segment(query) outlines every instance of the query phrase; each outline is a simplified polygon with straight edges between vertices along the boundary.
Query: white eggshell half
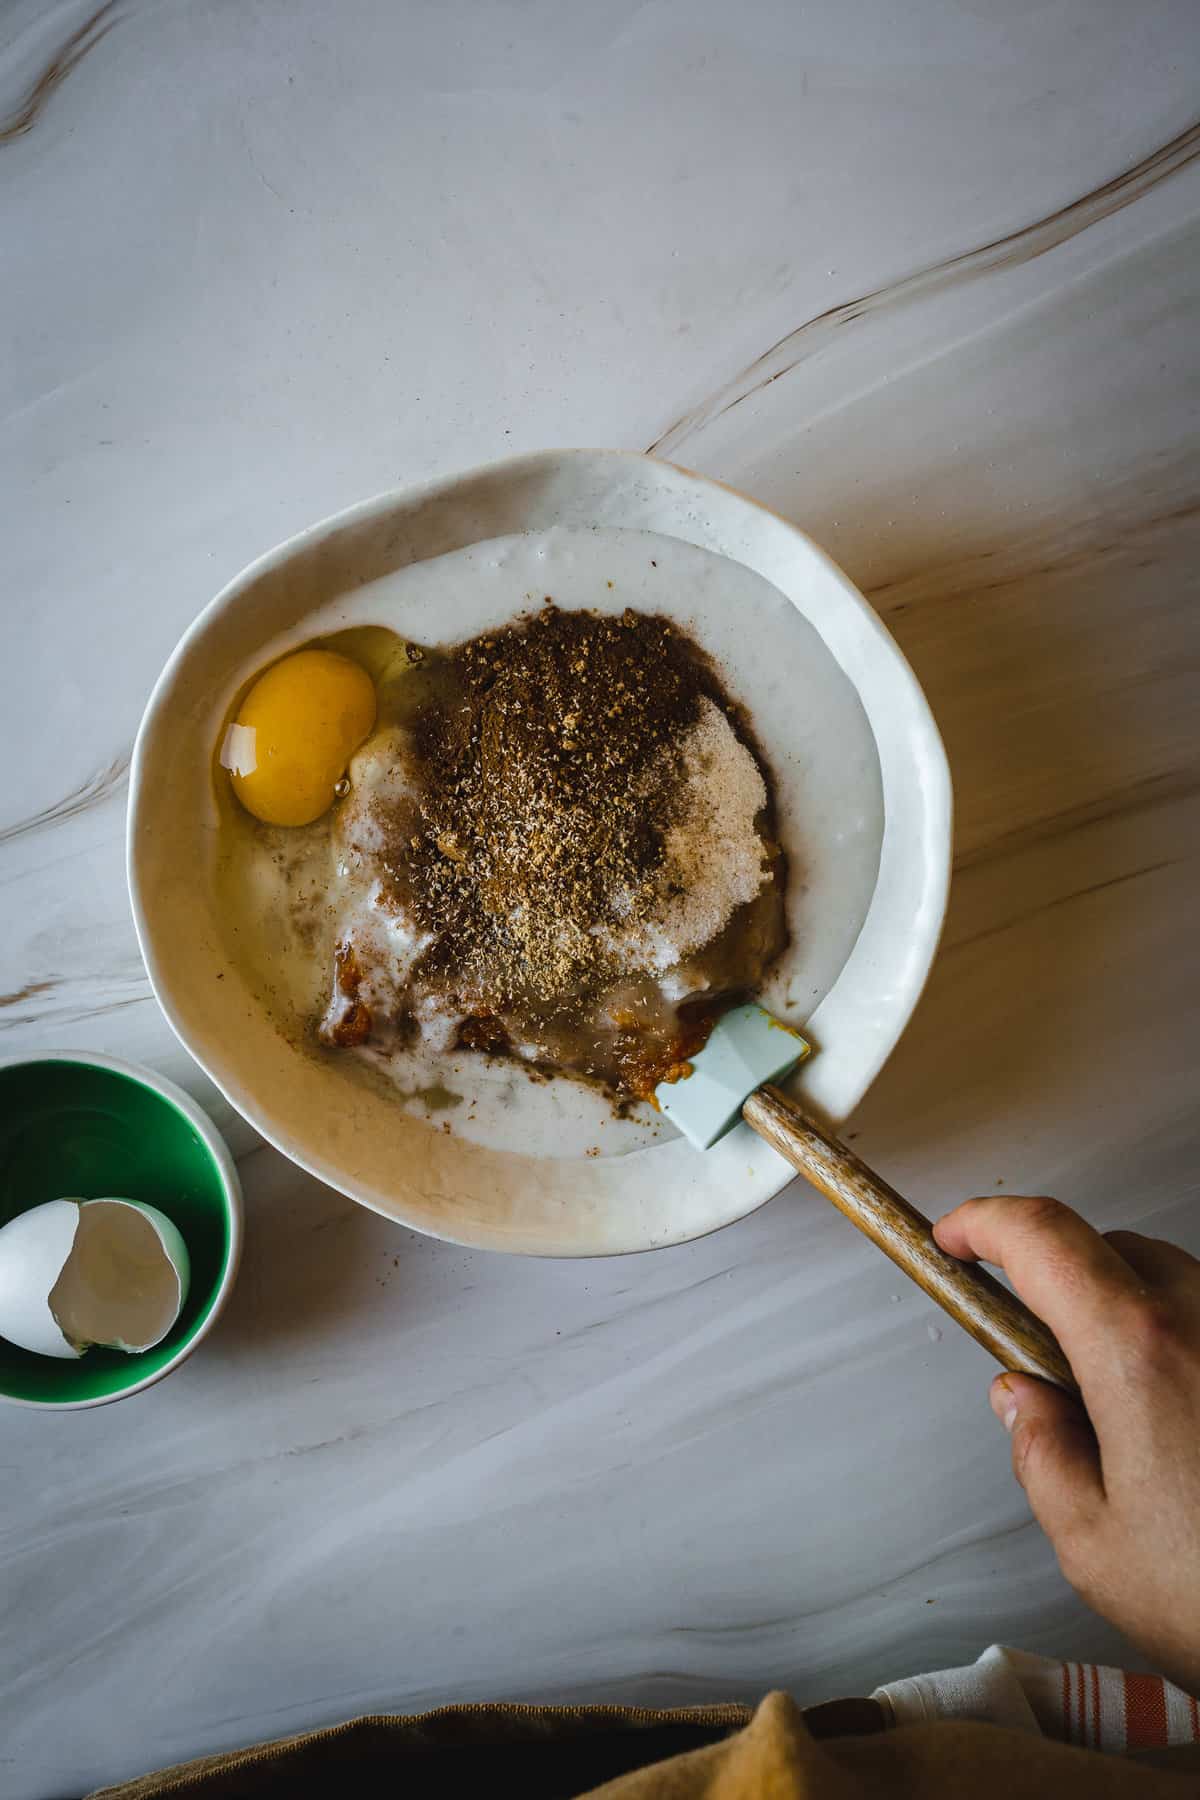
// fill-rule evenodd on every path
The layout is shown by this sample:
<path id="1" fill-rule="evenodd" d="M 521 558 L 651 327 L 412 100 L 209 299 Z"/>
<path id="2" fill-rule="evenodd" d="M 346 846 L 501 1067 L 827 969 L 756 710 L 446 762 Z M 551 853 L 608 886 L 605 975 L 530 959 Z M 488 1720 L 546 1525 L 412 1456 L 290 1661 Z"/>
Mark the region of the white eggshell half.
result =
<path id="1" fill-rule="evenodd" d="M 191 1271 L 185 1243 L 172 1221 L 153 1206 L 114 1197 L 93 1200 L 59 1199 L 30 1209 L 0 1228 L 0 1337 L 37 1354 L 75 1360 L 92 1344 L 134 1353 L 152 1348 L 172 1330 L 186 1298 Z"/>
<path id="2" fill-rule="evenodd" d="M 92 1344 L 134 1353 L 150 1349 L 167 1335 L 176 1322 L 188 1291 L 190 1265 L 185 1243 L 172 1221 L 152 1205 L 108 1196 L 80 1203 L 80 1226 L 72 1251 L 49 1298 L 49 1307 L 66 1340 L 85 1348 Z"/>
<path id="3" fill-rule="evenodd" d="M 0 1229 L 0 1335 L 13 1344 L 37 1354 L 66 1359 L 76 1359 L 82 1353 L 65 1337 L 50 1307 L 49 1298 L 71 1254 L 80 1223 L 80 1201 L 65 1198 L 47 1202 L 16 1216 Z"/>

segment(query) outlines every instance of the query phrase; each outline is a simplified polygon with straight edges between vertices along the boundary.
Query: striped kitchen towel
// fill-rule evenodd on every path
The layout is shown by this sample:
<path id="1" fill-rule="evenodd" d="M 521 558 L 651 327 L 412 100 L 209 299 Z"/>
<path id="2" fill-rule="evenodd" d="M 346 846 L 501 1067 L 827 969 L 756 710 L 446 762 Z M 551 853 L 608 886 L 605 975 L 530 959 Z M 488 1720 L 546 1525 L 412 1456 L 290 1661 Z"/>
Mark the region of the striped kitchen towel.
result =
<path id="1" fill-rule="evenodd" d="M 981 1720 L 1101 1751 L 1123 1753 L 1200 1743 L 1200 1707 L 1195 1699 L 1161 1677 L 1092 1664 L 1059 1661 L 994 1645 L 972 1665 L 903 1679 L 878 1688 L 873 1696 L 897 1726 L 942 1718 L 965 1718 Z"/>

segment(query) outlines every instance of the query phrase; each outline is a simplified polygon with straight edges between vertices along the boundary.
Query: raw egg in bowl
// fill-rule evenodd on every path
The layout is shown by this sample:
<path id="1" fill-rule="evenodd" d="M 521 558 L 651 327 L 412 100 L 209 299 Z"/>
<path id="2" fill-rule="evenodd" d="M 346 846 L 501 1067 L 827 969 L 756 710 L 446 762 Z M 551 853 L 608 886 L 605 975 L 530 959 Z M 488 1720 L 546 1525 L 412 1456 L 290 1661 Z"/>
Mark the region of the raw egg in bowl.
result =
<path id="1" fill-rule="evenodd" d="M 405 747 L 464 645 L 485 643 L 551 602 L 558 616 L 654 620 L 697 645 L 718 673 L 726 719 L 742 720 L 772 791 L 787 879 L 786 947 L 764 972 L 763 1000 L 817 1045 L 796 1086 L 811 1107 L 838 1121 L 853 1109 L 900 1034 L 922 987 L 940 933 L 950 864 L 950 788 L 942 746 L 918 684 L 885 629 L 850 583 L 801 532 L 737 494 L 653 459 L 613 452 L 551 452 L 371 501 L 281 547 L 245 572 L 195 622 L 158 682 L 136 743 L 129 808 L 129 879 L 139 939 L 155 991 L 175 1030 L 234 1105 L 286 1155 L 366 1205 L 423 1231 L 482 1247 L 546 1254 L 601 1254 L 679 1242 L 744 1215 L 791 1179 L 781 1160 L 741 1129 L 701 1157 L 644 1107 L 617 1112 L 595 1087 L 520 1064 L 528 1045 L 438 1033 L 437 1000 L 403 985 L 429 959 L 440 916 L 420 878 L 432 866 L 420 830 L 379 835 L 378 818 L 403 819 L 413 775 Z M 452 911 L 476 822 L 469 766 L 461 821 L 448 812 L 438 822 L 436 875 Z M 706 713 L 707 742 L 735 794 L 757 792 L 754 768 L 733 754 L 723 722 Z M 552 718 L 564 758 L 608 754 L 603 734 L 580 744 L 574 706 Z M 512 931 L 527 928 L 538 885 L 527 879 L 514 909 L 510 887 L 496 888 Z M 734 827 L 716 869 L 753 867 L 753 843 Z M 406 1028 L 384 1044 L 374 1024 L 403 996 Z M 559 847 L 542 831 L 535 852 L 554 880 Z M 546 947 L 526 929 L 529 956 Z M 494 754 L 513 751 L 502 731 Z"/>
<path id="2" fill-rule="evenodd" d="M 269 825 L 292 827 L 311 824 L 330 809 L 351 755 L 370 733 L 376 717 L 376 694 L 370 675 L 359 664 L 331 650 L 313 648 L 287 655 L 255 679 L 223 737 L 221 761 L 231 774 L 233 790 L 243 807 L 258 820 Z"/>

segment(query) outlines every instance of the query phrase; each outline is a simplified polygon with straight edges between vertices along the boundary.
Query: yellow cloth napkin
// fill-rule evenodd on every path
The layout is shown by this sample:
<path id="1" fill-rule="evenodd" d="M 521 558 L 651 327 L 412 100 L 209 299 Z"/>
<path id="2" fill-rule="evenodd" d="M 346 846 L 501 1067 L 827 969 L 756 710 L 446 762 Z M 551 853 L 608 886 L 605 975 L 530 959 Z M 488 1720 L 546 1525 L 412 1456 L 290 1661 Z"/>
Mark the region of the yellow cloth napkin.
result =
<path id="1" fill-rule="evenodd" d="M 885 1800 L 1114 1800 L 1177 1800 L 1200 1793 L 1200 1764 L 1194 1749 L 1164 1750 L 1161 1757 L 1179 1759 L 1177 1769 L 1144 1767 L 1123 1757 L 1104 1756 L 1021 1731 L 955 1719 L 884 1729 L 885 1711 L 873 1701 L 847 1700 L 802 1712 L 788 1696 L 770 1694 L 752 1716 L 738 1706 L 661 1712 L 617 1708 L 451 1707 L 418 1717 L 374 1717 L 184 1765 L 104 1790 L 99 1800 L 254 1800 L 353 1795 L 355 1800 L 498 1795 L 507 1800 L 562 1800 L 593 1794 L 608 1800 Z"/>

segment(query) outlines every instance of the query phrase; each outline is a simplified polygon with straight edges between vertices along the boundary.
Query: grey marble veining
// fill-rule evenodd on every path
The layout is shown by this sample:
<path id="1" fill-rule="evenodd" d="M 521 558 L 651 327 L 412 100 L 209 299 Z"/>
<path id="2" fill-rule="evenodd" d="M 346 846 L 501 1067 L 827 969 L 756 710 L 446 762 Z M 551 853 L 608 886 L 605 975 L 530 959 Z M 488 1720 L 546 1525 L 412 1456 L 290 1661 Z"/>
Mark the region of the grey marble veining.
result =
<path id="1" fill-rule="evenodd" d="M 651 445 L 764 498 L 814 533 L 874 599 L 925 684 L 950 749 L 958 806 L 957 874 L 943 950 L 910 1031 L 851 1126 L 859 1148 L 933 1213 L 978 1189 L 1055 1190 L 1104 1227 L 1131 1223 L 1200 1248 L 1195 1111 L 1196 663 L 1200 534 L 1198 21 L 1189 0 L 1028 8 L 750 5 L 612 0 L 592 8 L 383 5 L 19 4 L 0 42 L 0 241 L 5 259 L 0 472 L 7 582 L 0 716 L 8 777 L 0 810 L 0 1045 L 100 1047 L 157 1064 L 208 1103 L 241 1156 L 249 1210 L 246 1268 L 221 1329 L 184 1369 L 132 1403 L 60 1419 L 9 1411 L 0 1422 L 0 1790 L 18 1800 L 68 1793 L 178 1757 L 372 1709 L 496 1695 L 688 1700 L 790 1689 L 810 1700 L 972 1656 L 991 1639 L 1088 1657 L 1129 1653 L 1068 1594 L 1008 1475 L 1006 1446 L 983 1400 L 988 1364 L 812 1195 L 796 1187 L 744 1224 L 686 1248 L 599 1264 L 538 1263 L 475 1255 L 398 1231 L 300 1175 L 234 1118 L 167 1033 L 142 974 L 124 892 L 121 833 L 127 759 L 145 694 L 181 629 L 240 564 L 312 519 L 396 482 L 555 442 Z"/>

